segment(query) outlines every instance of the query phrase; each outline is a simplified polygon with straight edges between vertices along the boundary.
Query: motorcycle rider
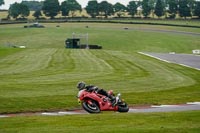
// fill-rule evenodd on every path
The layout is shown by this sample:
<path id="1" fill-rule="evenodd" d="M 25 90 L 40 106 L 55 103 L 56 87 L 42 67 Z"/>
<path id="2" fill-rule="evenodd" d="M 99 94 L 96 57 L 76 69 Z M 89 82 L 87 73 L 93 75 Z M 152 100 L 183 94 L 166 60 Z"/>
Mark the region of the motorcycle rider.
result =
<path id="1" fill-rule="evenodd" d="M 116 99 L 117 98 L 112 95 L 110 95 L 107 93 L 108 92 L 103 89 L 96 87 L 98 86 L 90 85 L 86 85 L 86 83 L 82 81 L 80 82 L 78 82 L 77 87 L 79 90 L 79 91 L 85 89 L 90 92 L 94 91 L 99 94 L 103 95 L 109 98 L 113 106 L 115 105 L 117 101 Z"/>

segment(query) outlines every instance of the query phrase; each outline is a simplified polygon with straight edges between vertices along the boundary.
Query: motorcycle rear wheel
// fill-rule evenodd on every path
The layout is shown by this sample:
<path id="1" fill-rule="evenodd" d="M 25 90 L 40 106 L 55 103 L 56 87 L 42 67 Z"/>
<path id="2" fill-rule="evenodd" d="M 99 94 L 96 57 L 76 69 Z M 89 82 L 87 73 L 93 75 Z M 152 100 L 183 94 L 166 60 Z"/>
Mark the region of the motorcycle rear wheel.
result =
<path id="1" fill-rule="evenodd" d="M 94 102 L 96 101 L 92 101 L 92 105 L 87 102 L 84 101 L 82 104 L 82 107 L 89 113 L 100 113 L 100 109 L 99 106 Z"/>

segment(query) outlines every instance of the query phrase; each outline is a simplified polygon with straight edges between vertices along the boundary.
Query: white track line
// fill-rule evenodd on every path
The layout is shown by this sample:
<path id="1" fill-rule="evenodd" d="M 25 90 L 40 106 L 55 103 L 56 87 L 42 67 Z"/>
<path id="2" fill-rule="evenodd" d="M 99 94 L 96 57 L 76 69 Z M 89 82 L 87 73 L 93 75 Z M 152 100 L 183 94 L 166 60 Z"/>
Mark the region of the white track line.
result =
<path id="1" fill-rule="evenodd" d="M 41 115 L 47 115 L 47 116 L 58 116 L 59 114 L 57 112 L 44 112 L 44 113 L 41 113 Z M 61 114 L 60 115 L 61 115 Z"/>
<path id="2" fill-rule="evenodd" d="M 178 64 L 182 66 L 183 66 L 194 69 L 199 70 L 200 70 L 200 69 L 196 68 L 183 64 Z"/>
<path id="3" fill-rule="evenodd" d="M 0 115 L 0 118 L 10 117 L 5 115 Z"/>
<path id="4" fill-rule="evenodd" d="M 54 116 L 68 115 L 82 114 L 89 114 L 86 112 L 78 112 L 70 111 L 66 111 L 64 112 L 45 112 L 41 113 L 41 115 Z"/>
<path id="5" fill-rule="evenodd" d="M 176 107 L 181 105 L 157 105 L 159 106 L 155 105 L 150 106 L 153 108 L 161 107 L 159 108 L 166 107 Z"/>
<path id="6" fill-rule="evenodd" d="M 192 105 L 190 104 L 195 105 L 200 105 L 200 102 L 187 102 L 187 104 Z"/>
<path id="7" fill-rule="evenodd" d="M 155 56 L 152 56 L 152 55 L 141 52 L 137 52 L 139 53 L 153 58 L 163 61 L 168 63 L 172 63 L 172 62 L 165 60 Z"/>
<path id="8" fill-rule="evenodd" d="M 143 112 L 166 112 L 179 111 L 196 110 L 200 110 L 200 102 L 187 102 L 186 104 L 174 105 L 153 105 L 147 108 L 134 108 L 134 107 L 129 109 L 130 114 L 131 113 L 136 112 L 136 113 Z M 75 111 L 68 111 L 52 112 L 48 112 L 38 113 L 32 114 L 32 116 L 34 115 L 51 116 L 60 116 L 67 115 L 88 114 L 90 114 L 83 110 L 79 112 Z M 5 118 L 18 116 L 17 114 L 13 116 L 8 114 L 9 115 L 0 115 L 0 118 Z M 22 116 L 26 116 L 26 114 L 24 115 L 20 115 Z"/>
<path id="9" fill-rule="evenodd" d="M 141 54 L 154 58 L 159 60 L 162 61 L 169 63 L 173 63 L 175 62 L 171 62 L 160 58 L 146 53 L 140 52 L 137 53 Z M 198 70 L 200 71 L 200 69 L 199 68 L 191 67 L 191 66 L 179 63 L 174 63 L 185 67 L 186 67 Z"/>
<path id="10" fill-rule="evenodd" d="M 67 112 L 58 112 L 59 114 L 66 115 L 79 114 L 84 114 L 82 113 L 87 114 L 87 112 L 75 112 L 71 111 L 69 112 L 65 111 Z"/>

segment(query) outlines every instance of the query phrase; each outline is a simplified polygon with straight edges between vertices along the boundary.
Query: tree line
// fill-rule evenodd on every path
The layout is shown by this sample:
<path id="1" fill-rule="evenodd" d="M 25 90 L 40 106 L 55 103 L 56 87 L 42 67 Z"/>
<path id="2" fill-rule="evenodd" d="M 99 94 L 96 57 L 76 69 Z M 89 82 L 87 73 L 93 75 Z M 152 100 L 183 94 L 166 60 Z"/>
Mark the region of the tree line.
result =
<path id="1" fill-rule="evenodd" d="M 133 18 L 137 16 L 148 18 L 149 17 L 154 17 L 155 15 L 159 18 L 163 17 L 168 18 L 176 18 L 177 15 L 184 18 L 195 16 L 199 17 L 200 19 L 200 1 L 194 0 L 134 0 L 129 2 L 127 6 L 124 5 L 118 2 L 114 5 L 106 1 L 106 0 L 99 3 L 95 0 L 92 0 L 87 3 L 87 5 L 85 9 L 88 15 L 89 15 L 93 18 L 100 17 L 108 18 L 109 17 L 113 17 L 114 14 L 118 17 L 126 17 L 128 13 Z M 75 12 L 81 12 L 82 8 L 80 4 L 75 0 L 66 0 L 61 3 L 60 4 L 58 0 L 45 0 L 41 2 L 35 1 L 23 1 L 20 3 L 15 3 L 11 5 L 8 11 L 8 17 L 12 17 L 16 19 L 20 16 L 24 18 L 30 15 L 30 10 L 34 10 L 35 11 L 33 15 L 34 17 L 38 19 L 42 14 L 43 13 L 46 17 L 50 17 L 52 19 L 60 13 L 64 17 L 74 17 L 76 16 Z M 4 0 L 0 0 L 0 7 L 3 3 L 4 5 Z"/>

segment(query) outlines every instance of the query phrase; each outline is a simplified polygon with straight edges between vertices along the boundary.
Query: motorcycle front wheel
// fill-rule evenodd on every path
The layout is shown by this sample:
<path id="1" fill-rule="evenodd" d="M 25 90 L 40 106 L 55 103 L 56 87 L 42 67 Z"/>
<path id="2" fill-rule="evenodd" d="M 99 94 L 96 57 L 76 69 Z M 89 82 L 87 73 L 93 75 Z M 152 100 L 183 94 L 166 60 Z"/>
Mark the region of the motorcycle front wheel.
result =
<path id="1" fill-rule="evenodd" d="M 128 105 L 124 102 L 123 102 L 119 104 L 118 105 L 118 112 L 128 112 L 129 110 L 129 109 Z"/>
<path id="2" fill-rule="evenodd" d="M 94 102 L 96 101 L 92 101 L 92 104 L 89 103 L 85 101 L 82 103 L 83 108 L 88 112 L 91 113 L 100 113 L 100 109 L 99 106 Z"/>

